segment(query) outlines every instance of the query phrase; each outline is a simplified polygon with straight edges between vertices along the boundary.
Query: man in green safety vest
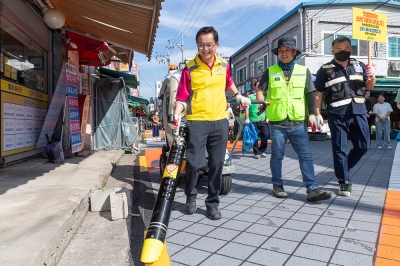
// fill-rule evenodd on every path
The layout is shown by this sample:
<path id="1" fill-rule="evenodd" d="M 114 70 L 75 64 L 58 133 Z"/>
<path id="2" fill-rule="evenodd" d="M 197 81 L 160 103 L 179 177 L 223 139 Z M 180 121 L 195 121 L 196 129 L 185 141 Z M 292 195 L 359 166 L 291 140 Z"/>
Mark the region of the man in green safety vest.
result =
<path id="1" fill-rule="evenodd" d="M 305 124 L 306 116 L 306 104 L 309 113 L 308 117 L 311 128 L 315 131 L 317 122 L 315 118 L 314 111 L 315 104 L 314 97 L 314 93 L 315 89 L 310 72 L 307 68 L 296 63 L 296 57 L 302 52 L 297 49 L 295 38 L 290 37 L 286 37 L 278 40 L 278 46 L 271 51 L 278 56 L 278 63 L 268 68 L 262 75 L 257 93 L 257 100 L 264 100 L 266 91 L 266 100 L 269 104 L 267 107 L 267 115 L 270 125 L 271 150 L 270 165 L 272 175 L 273 191 L 274 195 L 279 198 L 286 198 L 288 194 L 284 191 L 282 176 L 282 161 L 284 157 L 284 153 L 287 140 L 289 140 L 299 158 L 299 163 L 303 179 L 307 189 L 307 201 L 314 201 L 325 200 L 331 198 L 331 193 L 319 189 L 315 179 L 314 168 L 310 148 L 307 128 Z"/>

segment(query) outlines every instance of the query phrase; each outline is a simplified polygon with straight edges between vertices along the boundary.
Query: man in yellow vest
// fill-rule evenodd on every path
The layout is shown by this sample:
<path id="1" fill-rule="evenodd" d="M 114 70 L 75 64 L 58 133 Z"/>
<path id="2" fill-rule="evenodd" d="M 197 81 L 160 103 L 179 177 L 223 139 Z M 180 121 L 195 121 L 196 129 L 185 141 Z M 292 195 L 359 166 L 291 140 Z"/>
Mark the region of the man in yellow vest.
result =
<path id="1" fill-rule="evenodd" d="M 296 39 L 289 37 L 278 39 L 278 46 L 271 51 L 278 56 L 278 63 L 268 68 L 262 75 L 257 96 L 257 100 L 264 100 L 264 95 L 267 91 L 266 100 L 269 104 L 267 108 L 267 115 L 270 125 L 271 151 L 270 166 L 272 175 L 273 191 L 274 195 L 279 198 L 286 198 L 288 194 L 284 191 L 282 176 L 282 161 L 284 157 L 285 147 L 288 139 L 299 158 L 299 163 L 303 179 L 307 189 L 307 201 L 314 201 L 325 200 L 331 198 L 331 193 L 319 189 L 315 179 L 314 168 L 310 148 L 307 128 L 305 124 L 306 116 L 306 103 L 308 108 L 310 125 L 315 132 L 316 125 L 316 121 L 314 113 L 314 93 L 315 89 L 310 72 L 306 67 L 296 64 L 296 57 L 301 53 L 296 46 Z"/>
<path id="2" fill-rule="evenodd" d="M 204 167 L 205 147 L 208 153 L 208 196 L 205 200 L 208 215 L 211 219 L 216 220 L 221 218 L 221 213 L 218 209 L 223 166 L 227 144 L 229 123 L 227 119 L 228 115 L 226 108 L 226 91 L 230 91 L 235 96 L 237 101 L 245 105 L 250 105 L 250 100 L 240 95 L 231 77 L 230 67 L 225 59 L 216 56 L 216 51 L 218 47 L 218 33 L 211 25 L 200 29 L 195 36 L 198 49 L 198 53 L 194 59 L 188 62 L 182 72 L 176 95 L 176 104 L 174 113 L 175 119 L 174 125 L 176 126 L 182 112 L 185 111 L 187 121 L 188 139 L 186 149 L 186 182 L 185 193 L 187 198 L 186 205 L 187 214 L 193 214 L 197 208 L 196 203 L 197 191 L 196 186 L 200 168 Z"/>

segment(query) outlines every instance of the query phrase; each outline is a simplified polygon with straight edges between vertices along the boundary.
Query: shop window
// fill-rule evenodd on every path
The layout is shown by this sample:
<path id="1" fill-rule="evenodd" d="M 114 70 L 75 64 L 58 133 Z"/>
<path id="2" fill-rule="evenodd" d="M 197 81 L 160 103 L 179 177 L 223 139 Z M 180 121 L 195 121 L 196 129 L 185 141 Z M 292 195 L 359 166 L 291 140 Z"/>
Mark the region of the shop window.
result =
<path id="1" fill-rule="evenodd" d="M 388 40 L 388 57 L 400 57 L 400 38 L 398 37 L 389 37 Z"/>
<path id="2" fill-rule="evenodd" d="M 1 40 L 0 45 L 0 77 L 7 80 L 21 85 L 31 89 L 47 93 L 47 52 L 38 44 L 3 16 L 0 16 L 0 36 Z"/>
<path id="3" fill-rule="evenodd" d="M 267 55 L 264 56 L 254 61 L 254 71 L 253 76 L 258 76 L 262 74 L 266 68 L 267 64 Z"/>
<path id="4" fill-rule="evenodd" d="M 351 55 L 354 56 L 368 56 L 368 41 L 362 40 L 352 39 L 352 35 L 340 34 L 335 34 L 325 33 L 324 36 L 324 54 L 327 55 L 332 55 L 332 43 L 334 39 L 341 37 L 346 37 L 350 39 L 351 41 L 352 52 Z"/>
<path id="5" fill-rule="evenodd" d="M 246 67 L 244 67 L 236 71 L 236 83 L 240 83 L 246 81 L 247 77 L 246 76 Z"/>

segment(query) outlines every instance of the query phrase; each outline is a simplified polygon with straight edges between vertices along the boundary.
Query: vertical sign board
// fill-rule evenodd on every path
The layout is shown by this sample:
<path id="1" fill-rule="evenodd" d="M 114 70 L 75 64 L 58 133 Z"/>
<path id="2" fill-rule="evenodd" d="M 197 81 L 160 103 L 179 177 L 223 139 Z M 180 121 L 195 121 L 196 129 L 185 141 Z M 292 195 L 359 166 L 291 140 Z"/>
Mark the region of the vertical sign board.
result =
<path id="1" fill-rule="evenodd" d="M 70 126 L 69 128 L 71 140 L 71 152 L 74 153 L 79 152 L 82 148 L 81 140 L 80 119 L 79 105 L 78 94 L 78 83 L 76 69 L 74 65 L 66 63 L 65 65 L 66 69 L 66 74 L 68 97 L 68 103 Z"/>
<path id="2" fill-rule="evenodd" d="M 357 39 L 378 42 L 386 43 L 387 41 L 386 37 L 387 33 L 387 15 L 382 13 L 356 8 L 353 7 L 352 10 L 353 15 L 352 32 L 352 38 Z"/>
<path id="3" fill-rule="evenodd" d="M 54 94 L 51 101 L 49 109 L 46 116 L 42 111 L 41 117 L 46 117 L 36 145 L 36 148 L 41 148 L 47 145 L 46 133 L 51 140 L 55 129 L 60 112 L 63 105 L 64 105 L 67 92 L 66 87 L 66 73 L 65 66 L 63 66 L 56 87 Z"/>
<path id="4" fill-rule="evenodd" d="M 40 131 L 43 124 L 47 109 L 48 95 L 5 80 L 1 80 L 1 156 L 6 156 L 35 149 L 35 145 L 39 138 Z"/>

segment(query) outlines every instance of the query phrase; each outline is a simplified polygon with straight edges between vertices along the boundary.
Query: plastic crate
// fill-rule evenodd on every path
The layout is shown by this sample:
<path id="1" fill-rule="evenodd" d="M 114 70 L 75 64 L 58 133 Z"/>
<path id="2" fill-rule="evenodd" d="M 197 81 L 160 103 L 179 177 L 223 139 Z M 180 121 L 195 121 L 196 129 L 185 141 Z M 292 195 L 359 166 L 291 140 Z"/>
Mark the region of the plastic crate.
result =
<path id="1" fill-rule="evenodd" d="M 327 138 L 327 133 L 310 133 L 309 136 L 309 140 L 312 141 L 325 141 Z"/>

